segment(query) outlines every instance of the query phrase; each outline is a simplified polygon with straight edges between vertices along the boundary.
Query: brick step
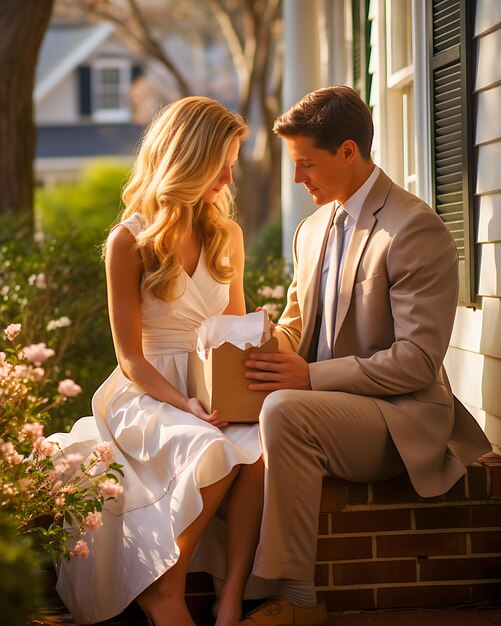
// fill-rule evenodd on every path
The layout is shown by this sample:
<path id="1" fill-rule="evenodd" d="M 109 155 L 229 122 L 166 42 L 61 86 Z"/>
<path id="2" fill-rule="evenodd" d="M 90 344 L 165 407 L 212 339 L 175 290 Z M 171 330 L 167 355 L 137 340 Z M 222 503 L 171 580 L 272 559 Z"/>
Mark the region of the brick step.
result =
<path id="1" fill-rule="evenodd" d="M 350 626 L 386 624 L 439 626 L 446 623 L 441 617 L 450 613 L 399 610 L 389 613 L 388 609 L 452 606 L 469 606 L 483 607 L 501 605 L 501 457 L 491 453 L 479 459 L 469 467 L 466 475 L 447 493 L 440 497 L 425 499 L 418 496 L 406 475 L 380 483 L 354 483 L 326 477 L 323 488 L 316 565 L 316 582 L 319 595 L 325 599 L 329 613 L 335 614 L 332 626 Z M 209 626 L 214 593 L 211 577 L 202 572 L 188 575 L 187 588 L 187 603 L 198 626 Z M 482 626 L 486 624 L 501 624 L 498 611 L 455 611 L 453 621 L 446 622 L 455 626 Z M 143 617 L 132 606 L 127 612 L 110 621 L 106 625 L 142 624 Z M 39 624 L 74 624 L 69 616 L 60 611 L 56 621 L 34 621 Z M 341 615 L 353 611 L 370 611 L 354 615 Z"/>
<path id="2" fill-rule="evenodd" d="M 324 483 L 317 550 L 316 581 L 319 594 L 326 600 L 328 612 L 469 604 L 493 603 L 501 599 L 501 458 L 491 453 L 470 466 L 467 473 L 447 494 L 434 498 L 421 498 L 414 490 L 407 475 L 379 483 L 363 484 L 327 478 Z"/>

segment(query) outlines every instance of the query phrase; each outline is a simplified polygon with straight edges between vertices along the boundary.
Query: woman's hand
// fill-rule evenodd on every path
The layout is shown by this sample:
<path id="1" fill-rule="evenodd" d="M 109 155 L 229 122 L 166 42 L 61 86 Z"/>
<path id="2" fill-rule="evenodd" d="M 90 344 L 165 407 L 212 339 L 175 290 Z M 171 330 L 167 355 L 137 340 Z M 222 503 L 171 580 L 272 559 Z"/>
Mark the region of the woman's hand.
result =
<path id="1" fill-rule="evenodd" d="M 189 398 L 187 405 L 187 411 L 191 413 L 198 418 L 211 424 L 216 427 L 221 428 L 227 426 L 228 422 L 223 421 L 219 419 L 218 413 L 217 409 L 210 414 L 206 413 L 202 406 L 200 402 L 197 398 Z"/>

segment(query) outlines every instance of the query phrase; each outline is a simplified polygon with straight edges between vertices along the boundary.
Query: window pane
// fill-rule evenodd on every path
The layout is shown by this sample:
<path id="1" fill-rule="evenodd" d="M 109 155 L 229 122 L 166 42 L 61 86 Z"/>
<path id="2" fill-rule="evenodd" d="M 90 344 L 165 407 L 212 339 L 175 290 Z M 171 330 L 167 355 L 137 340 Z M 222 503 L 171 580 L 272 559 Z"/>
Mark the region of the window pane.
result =
<path id="1" fill-rule="evenodd" d="M 391 31 L 391 73 L 393 74 L 406 67 L 412 64 L 412 0 L 390 0 L 391 4 L 391 23 L 390 27 Z"/>

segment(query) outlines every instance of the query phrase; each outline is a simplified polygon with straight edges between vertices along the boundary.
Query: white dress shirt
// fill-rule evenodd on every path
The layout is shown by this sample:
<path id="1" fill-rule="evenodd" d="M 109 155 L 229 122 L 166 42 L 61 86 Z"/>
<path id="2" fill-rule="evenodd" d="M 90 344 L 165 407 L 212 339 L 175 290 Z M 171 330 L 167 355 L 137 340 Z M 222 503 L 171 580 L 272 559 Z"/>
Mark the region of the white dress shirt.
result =
<path id="1" fill-rule="evenodd" d="M 345 234 L 338 281 L 338 291 L 340 285 L 347 251 L 355 225 L 357 221 L 364 203 L 379 174 L 380 170 L 376 165 L 373 171 L 367 179 L 347 201 L 343 205 L 337 201 L 333 202 L 335 206 L 343 208 L 348 214 L 344 226 Z M 324 254 L 318 310 L 322 312 L 322 317 L 317 352 L 317 361 L 332 359 L 334 355 L 331 351 L 327 342 L 326 331 L 325 308 L 325 293 L 332 247 L 334 240 L 335 229 L 331 226 L 329 236 Z"/>

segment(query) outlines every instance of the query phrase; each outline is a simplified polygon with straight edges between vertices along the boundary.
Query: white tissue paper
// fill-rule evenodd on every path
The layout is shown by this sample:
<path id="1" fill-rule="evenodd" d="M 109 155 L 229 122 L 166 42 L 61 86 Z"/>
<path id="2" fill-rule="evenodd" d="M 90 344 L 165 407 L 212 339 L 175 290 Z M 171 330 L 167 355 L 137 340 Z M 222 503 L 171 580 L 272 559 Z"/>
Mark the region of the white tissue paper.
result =
<path id="1" fill-rule="evenodd" d="M 263 309 L 262 311 L 247 314 L 242 316 L 232 315 L 223 315 L 213 316 L 205 320 L 199 328 L 197 346 L 197 351 L 201 359 L 207 360 L 211 349 L 217 348 L 227 342 L 243 350 L 252 347 L 259 347 L 271 338 L 270 322 L 267 311 Z"/>

